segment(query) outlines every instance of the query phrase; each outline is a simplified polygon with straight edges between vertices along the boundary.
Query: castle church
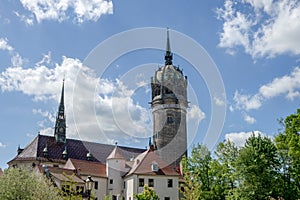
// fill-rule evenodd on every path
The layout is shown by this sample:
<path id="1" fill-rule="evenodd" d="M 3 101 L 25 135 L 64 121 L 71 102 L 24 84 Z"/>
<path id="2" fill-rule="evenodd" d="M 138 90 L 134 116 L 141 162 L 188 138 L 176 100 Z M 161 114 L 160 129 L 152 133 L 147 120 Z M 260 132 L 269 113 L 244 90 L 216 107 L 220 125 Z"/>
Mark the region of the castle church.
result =
<path id="1" fill-rule="evenodd" d="M 64 98 L 64 83 L 63 81 L 60 103 L 58 109 L 53 136 L 49 136 L 38 134 L 23 150 L 18 146 L 17 156 L 8 162 L 9 167 L 25 167 L 40 173 L 44 174 L 58 187 L 65 189 L 66 183 L 69 181 L 68 176 L 73 175 L 76 189 L 84 196 L 85 190 L 85 181 L 90 175 L 94 182 L 93 193 L 97 199 L 103 199 L 107 195 L 112 195 L 112 199 L 120 199 L 133 200 L 133 195 L 142 192 L 145 184 L 153 188 L 161 200 L 179 200 L 179 194 L 178 190 L 181 177 L 180 161 L 184 155 L 187 155 L 187 138 L 186 115 L 188 105 L 187 96 L 187 78 L 179 68 L 173 65 L 173 55 L 171 51 L 169 32 L 168 30 L 164 65 L 159 68 L 151 79 L 151 86 L 152 92 L 151 99 L 151 103 L 153 118 L 153 144 L 149 144 L 149 148 L 145 149 L 105 144 L 72 139 L 66 138 L 66 120 Z"/>

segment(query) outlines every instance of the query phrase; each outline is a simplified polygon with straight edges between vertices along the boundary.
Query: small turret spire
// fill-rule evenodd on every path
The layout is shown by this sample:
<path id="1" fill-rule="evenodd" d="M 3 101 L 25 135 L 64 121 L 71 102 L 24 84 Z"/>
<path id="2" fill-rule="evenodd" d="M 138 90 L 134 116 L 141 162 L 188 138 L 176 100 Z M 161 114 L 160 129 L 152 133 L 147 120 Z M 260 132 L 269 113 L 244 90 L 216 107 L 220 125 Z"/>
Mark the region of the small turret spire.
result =
<path id="1" fill-rule="evenodd" d="M 166 46 L 165 61 L 165 65 L 172 65 L 173 54 L 171 52 L 170 42 L 169 35 L 169 28 L 167 28 L 167 41 Z"/>

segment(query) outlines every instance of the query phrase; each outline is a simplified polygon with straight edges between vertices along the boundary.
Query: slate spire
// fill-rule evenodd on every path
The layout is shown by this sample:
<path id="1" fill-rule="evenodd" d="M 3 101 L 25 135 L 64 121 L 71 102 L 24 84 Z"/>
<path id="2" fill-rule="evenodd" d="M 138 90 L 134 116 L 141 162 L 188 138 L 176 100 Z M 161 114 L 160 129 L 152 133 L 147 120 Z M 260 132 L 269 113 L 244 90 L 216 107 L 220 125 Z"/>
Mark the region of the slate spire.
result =
<path id="1" fill-rule="evenodd" d="M 64 79 L 63 81 L 62 90 L 61 94 L 61 98 L 60 102 L 56 119 L 55 128 L 54 134 L 56 142 L 63 143 L 67 142 L 66 141 L 66 121 L 65 114 L 64 97 Z"/>
<path id="2" fill-rule="evenodd" d="M 165 65 L 172 65 L 173 54 L 172 54 L 170 45 L 169 32 L 169 28 L 167 28 L 167 41 L 166 46 L 165 61 Z"/>

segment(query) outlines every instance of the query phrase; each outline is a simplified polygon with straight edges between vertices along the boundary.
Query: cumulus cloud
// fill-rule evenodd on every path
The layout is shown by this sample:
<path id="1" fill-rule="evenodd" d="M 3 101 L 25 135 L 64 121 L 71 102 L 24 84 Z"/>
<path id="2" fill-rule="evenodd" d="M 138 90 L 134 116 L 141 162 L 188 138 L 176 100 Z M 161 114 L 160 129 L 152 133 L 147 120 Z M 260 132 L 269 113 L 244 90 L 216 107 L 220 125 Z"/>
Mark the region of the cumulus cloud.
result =
<path id="1" fill-rule="evenodd" d="M 196 120 L 195 122 L 197 125 L 206 117 L 204 112 L 196 105 L 191 105 L 189 111 L 188 109 L 187 117 L 188 115 L 188 120 Z"/>
<path id="2" fill-rule="evenodd" d="M 232 113 L 235 110 L 241 110 L 243 115 L 243 119 L 248 123 L 252 124 L 256 122 L 255 118 L 248 116 L 247 111 L 260 109 L 264 102 L 268 100 L 279 96 L 283 96 L 287 99 L 291 101 L 295 99 L 300 97 L 300 67 L 295 67 L 291 73 L 283 76 L 274 78 L 271 82 L 261 86 L 256 94 L 252 95 L 248 94 L 243 94 L 237 90 L 235 93 L 233 99 L 234 102 L 229 108 Z"/>
<path id="3" fill-rule="evenodd" d="M 237 147 L 242 147 L 244 146 L 247 139 L 254 134 L 256 136 L 260 135 L 264 135 L 261 131 L 255 130 L 257 131 L 247 132 L 239 132 L 229 133 L 225 134 L 225 140 L 229 140 L 229 141 L 234 143 Z"/>
<path id="4" fill-rule="evenodd" d="M 298 20 L 300 16 L 300 1 L 288 0 L 275 1 L 269 0 L 246 0 L 242 1 L 226 0 L 222 8 L 218 8 L 216 12 L 219 20 L 223 21 L 223 26 L 220 35 L 220 39 L 219 46 L 227 49 L 227 52 L 231 54 L 235 52 L 236 48 L 240 46 L 244 48 L 246 53 L 250 54 L 254 58 L 266 56 L 269 57 L 273 57 L 277 55 L 289 53 L 295 55 L 300 55 L 300 42 L 299 38 L 300 28 L 300 20 Z"/>
<path id="5" fill-rule="evenodd" d="M 19 0 L 25 9 L 31 12 L 31 15 L 27 17 L 23 15 L 18 12 L 15 12 L 16 15 L 20 17 L 20 19 L 29 25 L 33 24 L 33 14 L 38 24 L 44 20 L 52 20 L 61 22 L 70 19 L 80 24 L 86 21 L 96 21 L 104 14 L 113 14 L 113 4 L 111 0 L 88 0 L 84 1 L 80 0 L 50 0 L 46 1 L 42 0 Z"/>
<path id="6" fill-rule="evenodd" d="M 274 78 L 271 82 L 261 86 L 256 94 L 252 95 L 244 94 L 239 93 L 241 92 L 236 91 L 233 99 L 235 104 L 230 106 L 232 112 L 234 109 L 249 111 L 249 110 L 258 109 L 262 106 L 263 102 L 269 99 L 274 98 L 281 95 L 291 101 L 295 99 L 300 97 L 300 67 L 295 67 L 291 73 L 283 76 Z"/>
<path id="7" fill-rule="evenodd" d="M 260 87 L 259 89 L 259 93 L 264 97 L 268 99 L 271 98 L 275 97 L 279 95 L 285 95 L 286 98 L 292 100 L 300 95 L 299 91 L 300 87 L 300 67 L 297 67 L 288 75 L 276 78 L 271 82 L 267 84 Z"/>
<path id="8" fill-rule="evenodd" d="M 8 44 L 8 39 L 6 38 L 0 38 L 0 50 L 2 50 L 13 51 L 13 47 L 12 46 Z"/>
<path id="9" fill-rule="evenodd" d="M 110 142 L 120 140 L 130 143 L 146 138 L 151 134 L 151 126 L 149 114 L 147 109 L 137 104 L 131 96 L 135 92 L 127 88 L 121 81 L 117 80 L 99 79 L 93 70 L 83 65 L 79 59 L 63 57 L 61 64 L 56 63 L 53 67 L 47 66 L 47 63 L 51 63 L 50 58 L 50 54 L 48 54 L 32 68 L 24 68 L 21 66 L 8 68 L 0 74 L 0 87 L 3 92 L 10 91 L 19 91 L 31 97 L 34 101 L 57 102 L 57 106 L 60 99 L 62 81 L 65 77 L 65 101 L 67 121 L 67 133 L 68 137 L 77 138 L 102 142 Z M 46 120 L 39 121 L 37 125 L 41 128 L 40 133 L 53 135 L 53 124 L 56 114 L 56 110 L 49 111 L 36 108 L 32 113 L 42 115 Z"/>
<path id="10" fill-rule="evenodd" d="M 7 145 L 4 144 L 0 142 L 0 148 L 5 148 Z"/>
<path id="11" fill-rule="evenodd" d="M 253 117 L 252 117 L 246 113 L 243 113 L 243 117 L 244 121 L 250 124 L 254 124 L 256 121 L 257 120 Z"/>
<path id="12" fill-rule="evenodd" d="M 261 107 L 262 103 L 262 97 L 258 94 L 252 96 L 250 95 L 240 94 L 237 90 L 234 95 L 233 101 L 234 99 L 235 103 L 235 108 L 242 110 L 248 110 L 246 111 L 253 109 L 259 109 Z"/>

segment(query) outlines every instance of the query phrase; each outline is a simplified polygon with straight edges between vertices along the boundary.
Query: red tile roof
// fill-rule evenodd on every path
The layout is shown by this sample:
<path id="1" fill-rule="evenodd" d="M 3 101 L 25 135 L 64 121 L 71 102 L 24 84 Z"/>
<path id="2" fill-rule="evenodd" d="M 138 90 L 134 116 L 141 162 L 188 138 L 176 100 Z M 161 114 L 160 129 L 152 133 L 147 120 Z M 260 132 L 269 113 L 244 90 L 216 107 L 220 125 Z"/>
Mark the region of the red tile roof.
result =
<path id="1" fill-rule="evenodd" d="M 68 160 L 65 167 L 70 167 L 69 170 L 70 169 L 74 170 L 79 175 L 88 175 L 102 177 L 107 177 L 106 174 L 106 165 L 103 164 L 99 162 L 94 162 L 81 160 L 73 159 L 68 159 Z M 71 167 L 69 166 L 73 166 Z"/>
<path id="2" fill-rule="evenodd" d="M 156 152 L 149 149 L 134 159 L 134 163 L 131 169 L 128 173 L 127 176 L 132 174 L 149 175 L 162 175 L 173 176 L 177 176 L 181 175 L 176 170 L 176 168 L 172 166 L 168 166 L 167 163 L 162 160 L 156 153 Z M 152 165 L 153 163 L 157 164 L 158 168 L 159 168 L 157 172 L 152 170 Z"/>

